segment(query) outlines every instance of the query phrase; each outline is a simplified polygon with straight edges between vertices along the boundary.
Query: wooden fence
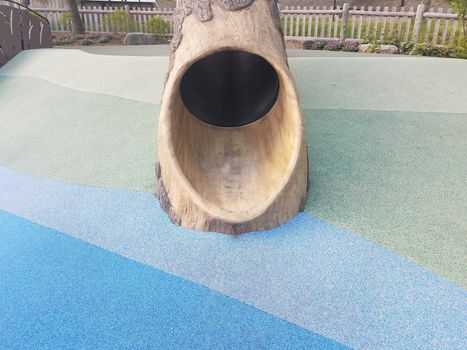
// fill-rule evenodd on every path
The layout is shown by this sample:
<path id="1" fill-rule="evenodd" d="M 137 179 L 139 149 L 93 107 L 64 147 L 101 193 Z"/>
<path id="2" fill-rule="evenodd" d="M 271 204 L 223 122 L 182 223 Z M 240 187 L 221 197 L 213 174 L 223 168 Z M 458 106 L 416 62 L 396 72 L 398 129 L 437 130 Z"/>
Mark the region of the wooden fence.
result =
<path id="1" fill-rule="evenodd" d="M 106 15 L 116 11 L 124 11 L 132 15 L 134 22 L 134 27 L 131 31 L 139 32 L 143 32 L 149 19 L 153 17 L 160 17 L 167 21 L 171 24 L 171 32 L 173 31 L 172 22 L 173 9 L 160 9 L 154 10 L 150 8 L 138 7 L 131 7 L 128 5 L 119 7 L 109 7 L 105 6 L 101 7 L 93 6 L 79 6 L 79 11 L 81 15 L 86 32 L 106 33 L 115 32 L 112 22 L 104 19 Z M 51 7 L 49 8 L 34 8 L 34 10 L 40 13 L 48 19 L 51 25 L 53 31 L 63 32 L 70 31 L 71 27 L 70 19 L 68 15 L 68 8 Z M 51 0 L 52 4 L 58 4 L 57 0 Z"/>
<path id="2" fill-rule="evenodd" d="M 436 11 L 433 7 L 424 13 L 424 5 L 420 4 L 417 8 L 376 7 L 360 8 L 356 7 L 350 8 L 347 3 L 341 8 L 332 9 L 332 7 L 286 8 L 281 9 L 281 17 L 283 30 L 285 38 L 300 38 L 318 40 L 346 40 L 350 39 L 359 40 L 363 39 L 388 41 L 393 40 L 421 42 L 428 42 L 441 45 L 450 43 L 458 38 L 461 32 L 461 22 L 456 14 L 440 8 Z"/>
<path id="3" fill-rule="evenodd" d="M 441 8 L 436 10 L 432 8 L 424 13 L 424 5 L 420 5 L 416 8 L 362 7 L 349 8 L 347 3 L 342 8 L 338 7 L 334 9 L 330 6 L 316 7 L 285 7 L 280 9 L 282 26 L 285 37 L 315 40 L 364 40 L 381 40 L 385 41 L 397 39 L 401 41 L 428 42 L 435 44 L 449 44 L 458 38 L 461 32 L 461 22 L 456 14 Z M 134 21 L 134 31 L 140 32 L 145 30 L 145 25 L 151 17 L 158 16 L 170 22 L 172 28 L 172 19 L 173 9 L 146 9 L 127 5 L 119 8 L 97 7 L 80 7 L 80 12 L 87 32 L 111 32 L 115 30 L 109 21 L 104 20 L 104 16 L 117 10 L 124 11 L 132 16 Z M 38 8 L 34 9 L 49 19 L 53 31 L 70 31 L 69 17 L 65 15 L 67 9 L 54 7 L 52 8 Z"/>

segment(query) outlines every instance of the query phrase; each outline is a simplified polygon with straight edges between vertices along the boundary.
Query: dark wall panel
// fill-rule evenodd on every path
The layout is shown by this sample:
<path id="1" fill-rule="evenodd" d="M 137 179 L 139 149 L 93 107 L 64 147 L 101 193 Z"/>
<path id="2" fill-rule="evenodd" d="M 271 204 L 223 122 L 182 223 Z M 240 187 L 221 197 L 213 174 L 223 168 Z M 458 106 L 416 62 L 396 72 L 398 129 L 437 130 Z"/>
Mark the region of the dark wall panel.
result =
<path id="1" fill-rule="evenodd" d="M 19 8 L 7 5 L 0 4 L 0 67 L 22 50 L 28 49 L 52 47 L 51 31 L 48 22 L 38 15 L 31 12 L 26 8 Z"/>

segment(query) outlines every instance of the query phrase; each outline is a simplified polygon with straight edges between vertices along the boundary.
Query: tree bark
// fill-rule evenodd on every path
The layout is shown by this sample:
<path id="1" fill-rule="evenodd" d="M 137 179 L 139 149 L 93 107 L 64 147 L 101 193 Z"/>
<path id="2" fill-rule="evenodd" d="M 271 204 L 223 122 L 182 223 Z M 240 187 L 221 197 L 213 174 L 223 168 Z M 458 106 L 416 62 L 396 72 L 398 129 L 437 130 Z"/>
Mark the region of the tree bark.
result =
<path id="1" fill-rule="evenodd" d="M 425 8 L 424 7 L 424 12 L 427 12 L 429 9 L 431 5 L 432 0 L 422 0 L 422 4 L 424 4 Z"/>
<path id="2" fill-rule="evenodd" d="M 71 17 L 72 27 L 72 32 L 75 34 L 83 34 L 85 31 L 85 29 L 78 10 L 77 1 L 75 0 L 67 0 L 69 11 Z"/>

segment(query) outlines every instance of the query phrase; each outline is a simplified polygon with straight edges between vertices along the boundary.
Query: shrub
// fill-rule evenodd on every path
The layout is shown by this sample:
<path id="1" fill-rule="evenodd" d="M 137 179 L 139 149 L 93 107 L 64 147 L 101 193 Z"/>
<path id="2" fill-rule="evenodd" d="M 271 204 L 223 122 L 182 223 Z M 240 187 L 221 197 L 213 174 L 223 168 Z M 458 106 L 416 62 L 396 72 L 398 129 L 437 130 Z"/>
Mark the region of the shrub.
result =
<path id="1" fill-rule="evenodd" d="M 380 53 L 381 51 L 379 45 L 376 43 L 370 43 L 367 52 L 370 53 Z"/>
<path id="2" fill-rule="evenodd" d="M 61 28 L 62 26 L 64 30 L 67 31 L 72 31 L 71 16 L 69 12 L 65 12 L 63 13 L 62 13 L 58 20 L 58 23 Z"/>
<path id="3" fill-rule="evenodd" d="M 111 41 L 112 41 L 113 37 L 110 35 L 105 35 L 101 37 L 97 42 L 100 43 L 107 43 Z"/>
<path id="4" fill-rule="evenodd" d="M 357 41 L 353 41 L 351 42 L 344 42 L 344 44 L 342 46 L 342 51 L 351 52 L 358 52 L 359 48 L 358 49 L 359 44 Z"/>
<path id="5" fill-rule="evenodd" d="M 458 40 L 454 40 L 451 45 L 450 48 L 451 53 L 451 57 L 466 59 L 467 57 L 467 41 L 462 38 L 458 38 Z"/>
<path id="6" fill-rule="evenodd" d="M 148 33 L 152 33 L 158 35 L 170 34 L 171 25 L 170 22 L 165 20 L 161 17 L 157 16 L 154 16 L 149 19 L 145 24 L 143 28 L 143 32 Z"/>
<path id="7" fill-rule="evenodd" d="M 384 44 L 389 45 L 393 45 L 400 49 L 401 51 L 402 42 L 398 39 L 400 38 L 392 38 L 385 41 Z"/>
<path id="8" fill-rule="evenodd" d="M 373 32 L 374 31 L 369 31 L 371 32 L 367 35 L 364 35 L 362 39 L 362 44 L 374 44 L 378 43 L 378 40 L 376 36 Z"/>
<path id="9" fill-rule="evenodd" d="M 134 18 L 132 15 L 123 10 L 118 10 L 111 13 L 104 15 L 103 20 L 106 26 L 111 29 L 114 33 L 126 33 L 135 31 L 136 25 Z"/>
<path id="10" fill-rule="evenodd" d="M 56 46 L 66 45 L 70 45 L 74 43 L 74 40 L 72 38 L 68 37 L 64 37 L 62 38 L 55 38 L 53 41 L 53 45 Z"/>
<path id="11" fill-rule="evenodd" d="M 427 43 L 418 43 L 420 44 L 415 44 L 413 48 L 410 53 L 412 55 L 426 56 L 441 57 L 450 57 L 452 53 L 452 49 L 444 46 L 437 46 Z"/>
<path id="12" fill-rule="evenodd" d="M 310 40 L 312 41 L 305 41 L 303 45 L 304 49 L 311 50 L 322 50 L 326 46 L 326 42 L 324 41 L 314 41 Z"/>
<path id="13" fill-rule="evenodd" d="M 339 51 L 342 49 L 343 45 L 340 41 L 334 40 L 332 41 L 327 42 L 324 48 L 325 50 L 334 51 Z"/>
<path id="14" fill-rule="evenodd" d="M 400 48 L 400 53 L 407 55 L 411 52 L 414 46 L 414 43 L 412 42 L 401 42 L 400 45 L 399 50 Z"/>
<path id="15" fill-rule="evenodd" d="M 82 41 L 81 40 L 80 44 L 86 46 L 91 45 L 92 43 L 92 41 L 87 39 L 86 39 Z"/>
<path id="16" fill-rule="evenodd" d="M 465 51 L 454 52 L 453 57 L 463 59 L 467 59 L 467 51 L 463 50 Z"/>

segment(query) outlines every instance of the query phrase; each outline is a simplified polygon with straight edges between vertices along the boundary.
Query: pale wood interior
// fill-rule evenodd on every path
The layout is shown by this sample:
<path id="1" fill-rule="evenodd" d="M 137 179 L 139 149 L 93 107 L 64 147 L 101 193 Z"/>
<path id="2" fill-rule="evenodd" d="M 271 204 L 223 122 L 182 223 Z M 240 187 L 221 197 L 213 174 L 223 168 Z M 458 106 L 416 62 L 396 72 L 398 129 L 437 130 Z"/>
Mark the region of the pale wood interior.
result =
<path id="1" fill-rule="evenodd" d="M 179 93 L 175 93 L 171 102 L 171 131 L 174 153 L 181 170 L 192 187 L 208 206 L 213 206 L 227 213 L 236 214 L 247 214 L 262 205 L 280 189 L 281 180 L 286 181 L 295 143 L 298 118 L 287 116 L 286 113 L 294 113 L 296 109 L 287 105 L 289 101 L 284 84 L 280 84 L 279 96 L 273 108 L 261 119 L 249 125 L 233 128 L 225 128 L 208 125 L 194 117 L 183 105 Z"/>

